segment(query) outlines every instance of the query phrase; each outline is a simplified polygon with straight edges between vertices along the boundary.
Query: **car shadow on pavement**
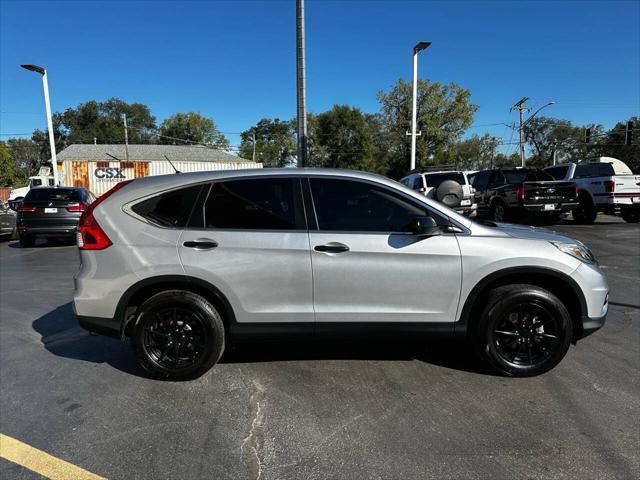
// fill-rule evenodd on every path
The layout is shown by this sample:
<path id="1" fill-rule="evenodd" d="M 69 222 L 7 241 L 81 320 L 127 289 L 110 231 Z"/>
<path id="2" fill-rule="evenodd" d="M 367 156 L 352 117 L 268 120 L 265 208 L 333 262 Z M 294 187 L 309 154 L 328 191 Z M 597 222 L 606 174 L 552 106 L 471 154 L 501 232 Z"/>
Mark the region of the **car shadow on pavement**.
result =
<path id="1" fill-rule="evenodd" d="M 36 244 L 32 247 L 22 247 L 18 240 L 8 244 L 9 248 L 25 249 L 23 250 L 54 247 L 69 246 L 76 245 L 76 238 L 69 238 L 61 237 L 59 238 L 36 239 Z"/>
<path id="2" fill-rule="evenodd" d="M 421 342 L 413 341 L 359 340 L 322 340 L 298 342 L 276 342 L 242 343 L 227 349 L 219 363 L 244 363 L 317 360 L 410 361 L 419 361 L 444 368 L 491 376 L 495 375 L 475 353 L 470 345 L 462 341 L 432 339 Z"/>
<path id="3" fill-rule="evenodd" d="M 94 336 L 79 326 L 69 302 L 53 310 L 33 321 L 32 326 L 35 331 L 41 335 L 41 341 L 46 349 L 54 355 L 94 363 L 106 363 L 123 372 L 147 378 L 147 374 L 139 367 L 129 343 L 103 336 Z"/>
<path id="4" fill-rule="evenodd" d="M 423 342 L 409 341 L 355 340 L 333 340 L 245 343 L 229 345 L 220 362 L 228 364 L 310 360 L 418 361 L 450 369 L 486 375 L 494 375 L 474 353 L 468 343 L 434 339 Z M 92 335 L 78 325 L 70 302 L 60 306 L 32 322 L 33 329 L 41 335 L 41 340 L 46 350 L 57 356 L 95 363 L 106 363 L 123 372 L 145 378 L 152 378 L 138 364 L 129 342 L 125 342 L 109 337 Z"/>

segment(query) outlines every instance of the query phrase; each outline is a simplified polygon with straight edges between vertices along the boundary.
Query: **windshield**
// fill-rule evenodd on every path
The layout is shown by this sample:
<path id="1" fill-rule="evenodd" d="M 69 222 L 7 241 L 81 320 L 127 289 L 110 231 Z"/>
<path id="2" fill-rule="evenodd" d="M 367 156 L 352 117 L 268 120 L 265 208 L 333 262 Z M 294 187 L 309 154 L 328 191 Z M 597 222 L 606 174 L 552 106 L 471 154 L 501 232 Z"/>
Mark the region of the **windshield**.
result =
<path id="1" fill-rule="evenodd" d="M 80 202 L 81 197 L 80 195 L 80 191 L 75 189 L 53 188 L 36 188 L 38 189 L 33 189 L 28 192 L 25 198 L 25 202 Z"/>
<path id="2" fill-rule="evenodd" d="M 456 182 L 461 185 L 466 185 L 466 182 L 464 176 L 461 172 L 446 172 L 444 173 L 439 173 L 429 174 L 425 175 L 428 187 L 439 188 L 440 184 L 447 180 L 452 180 Z"/>

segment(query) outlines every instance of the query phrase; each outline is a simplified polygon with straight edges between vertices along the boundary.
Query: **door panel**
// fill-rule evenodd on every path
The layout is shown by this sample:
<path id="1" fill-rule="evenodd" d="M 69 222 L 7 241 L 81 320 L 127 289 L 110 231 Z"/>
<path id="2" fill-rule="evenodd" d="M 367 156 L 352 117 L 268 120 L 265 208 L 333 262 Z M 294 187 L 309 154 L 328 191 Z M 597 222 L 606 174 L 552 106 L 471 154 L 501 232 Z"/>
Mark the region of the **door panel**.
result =
<path id="1" fill-rule="evenodd" d="M 457 240 L 452 233 L 429 237 L 420 237 L 403 232 L 405 226 L 416 217 L 431 216 L 441 225 L 447 224 L 448 220 L 414 199 L 382 186 L 353 180 L 311 179 L 310 183 L 315 211 L 320 231 L 309 231 L 314 285 L 314 305 L 317 322 L 454 322 L 458 303 L 461 279 L 461 259 Z"/>
<path id="2" fill-rule="evenodd" d="M 203 279 L 220 289 L 230 302 L 238 323 L 269 322 L 314 322 L 311 261 L 299 180 L 289 176 L 222 181 L 213 183 L 204 204 L 204 218 L 197 218 L 203 225 L 191 225 L 183 233 L 178 245 L 179 253 L 186 274 Z"/>
<path id="3" fill-rule="evenodd" d="M 456 238 L 452 234 L 419 239 L 409 234 L 378 234 L 320 233 L 310 232 L 312 252 L 314 287 L 314 304 L 317 322 L 447 322 L 454 321 L 459 298 L 461 275 L 461 258 Z M 348 246 L 349 250 L 342 253 L 326 253 L 313 250 L 316 246 L 338 243 Z"/>

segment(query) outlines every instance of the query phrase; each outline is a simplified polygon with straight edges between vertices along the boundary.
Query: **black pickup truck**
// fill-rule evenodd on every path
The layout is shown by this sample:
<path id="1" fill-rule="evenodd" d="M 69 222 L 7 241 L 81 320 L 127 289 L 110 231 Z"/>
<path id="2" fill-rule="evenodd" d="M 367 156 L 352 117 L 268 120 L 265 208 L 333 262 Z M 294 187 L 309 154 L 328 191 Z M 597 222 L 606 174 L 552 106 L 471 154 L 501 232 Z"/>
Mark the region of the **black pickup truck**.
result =
<path id="1" fill-rule="evenodd" d="M 558 221 L 562 213 L 574 209 L 578 204 L 576 183 L 568 181 L 557 181 L 549 174 L 539 169 L 527 168 L 502 168 L 481 171 L 471 175 L 470 179 L 476 191 L 475 198 L 478 208 L 478 215 L 486 217 L 499 222 L 510 220 L 520 219 L 526 216 L 544 216 L 547 220 Z"/>

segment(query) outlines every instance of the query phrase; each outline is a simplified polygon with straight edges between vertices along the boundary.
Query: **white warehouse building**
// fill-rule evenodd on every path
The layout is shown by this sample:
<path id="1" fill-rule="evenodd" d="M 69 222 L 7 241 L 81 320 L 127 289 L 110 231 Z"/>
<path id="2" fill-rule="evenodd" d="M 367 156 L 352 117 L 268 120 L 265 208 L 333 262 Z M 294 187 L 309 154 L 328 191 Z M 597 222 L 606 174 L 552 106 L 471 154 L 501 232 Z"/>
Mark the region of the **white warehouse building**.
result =
<path id="1" fill-rule="evenodd" d="M 175 172 L 171 162 L 179 172 L 191 172 L 221 170 L 262 168 L 262 163 L 255 163 L 230 154 L 224 151 L 201 146 L 149 145 L 128 145 L 128 162 L 125 145 L 115 144 L 73 144 L 58 153 L 57 158 L 61 184 L 65 186 L 75 186 L 87 188 L 98 197 L 120 181 L 147 176 L 170 174 Z"/>

